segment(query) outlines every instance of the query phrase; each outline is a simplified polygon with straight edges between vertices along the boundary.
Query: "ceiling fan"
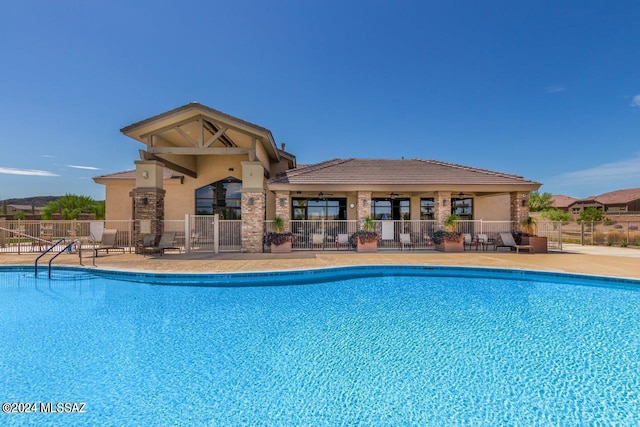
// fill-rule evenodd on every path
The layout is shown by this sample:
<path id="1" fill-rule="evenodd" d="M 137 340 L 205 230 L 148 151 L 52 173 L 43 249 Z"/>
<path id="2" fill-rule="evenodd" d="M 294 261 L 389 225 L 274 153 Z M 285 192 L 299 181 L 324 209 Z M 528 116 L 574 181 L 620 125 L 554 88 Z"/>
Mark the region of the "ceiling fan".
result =
<path id="1" fill-rule="evenodd" d="M 322 199 L 323 200 L 327 198 L 324 196 L 332 196 L 333 194 L 334 193 L 329 193 L 319 192 L 318 194 L 318 198 Z"/>

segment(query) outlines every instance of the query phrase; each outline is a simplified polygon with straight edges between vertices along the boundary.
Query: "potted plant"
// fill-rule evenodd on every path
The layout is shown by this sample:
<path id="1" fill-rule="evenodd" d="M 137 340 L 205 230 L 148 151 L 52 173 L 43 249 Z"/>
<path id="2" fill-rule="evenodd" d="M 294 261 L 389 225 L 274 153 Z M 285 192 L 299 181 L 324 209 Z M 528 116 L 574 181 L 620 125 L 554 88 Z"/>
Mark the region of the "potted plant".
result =
<path id="1" fill-rule="evenodd" d="M 535 218 L 529 216 L 521 221 L 520 225 L 521 235 L 520 239 L 522 245 L 531 245 L 533 253 L 547 253 L 547 237 L 536 236 L 537 223 Z"/>
<path id="2" fill-rule="evenodd" d="M 275 216 L 272 222 L 272 232 L 269 232 L 266 237 L 266 242 L 271 248 L 271 253 L 290 253 L 292 250 L 292 243 L 294 239 L 293 233 L 289 232 L 285 232 L 285 226 L 284 221 L 281 217 Z"/>
<path id="3" fill-rule="evenodd" d="M 433 239 L 432 239 L 435 245 L 436 250 L 444 252 L 464 252 L 463 235 L 456 230 L 459 219 L 459 216 L 455 214 L 451 214 L 443 223 L 444 229 L 434 232 Z"/>
<path id="4" fill-rule="evenodd" d="M 351 235 L 349 240 L 352 246 L 356 247 L 358 252 L 377 252 L 377 244 L 381 237 L 375 230 L 375 224 L 373 218 L 367 217 L 364 221 L 363 228 Z"/>

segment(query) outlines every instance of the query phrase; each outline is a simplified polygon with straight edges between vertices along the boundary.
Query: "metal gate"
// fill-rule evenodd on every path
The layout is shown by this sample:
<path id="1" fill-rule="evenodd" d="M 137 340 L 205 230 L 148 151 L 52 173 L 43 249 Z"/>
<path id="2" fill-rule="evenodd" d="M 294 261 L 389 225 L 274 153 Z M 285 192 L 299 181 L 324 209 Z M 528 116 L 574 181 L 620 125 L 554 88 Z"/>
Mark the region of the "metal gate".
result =
<path id="1" fill-rule="evenodd" d="M 241 220 L 220 220 L 218 215 L 187 215 L 185 221 L 185 235 L 189 237 L 185 245 L 186 250 L 192 252 L 241 252 Z"/>

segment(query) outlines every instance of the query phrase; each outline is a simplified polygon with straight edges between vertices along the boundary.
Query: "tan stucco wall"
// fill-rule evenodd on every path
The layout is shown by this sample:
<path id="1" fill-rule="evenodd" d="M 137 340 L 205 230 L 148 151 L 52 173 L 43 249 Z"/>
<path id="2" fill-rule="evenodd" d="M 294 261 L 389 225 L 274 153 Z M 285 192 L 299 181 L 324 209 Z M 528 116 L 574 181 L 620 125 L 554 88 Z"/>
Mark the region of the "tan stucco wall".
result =
<path id="1" fill-rule="evenodd" d="M 275 178 L 278 174 L 283 172 L 289 169 L 288 161 L 284 159 L 280 158 L 282 159 L 278 162 L 275 162 L 271 164 L 270 169 L 270 174 L 271 178 Z"/>
<path id="2" fill-rule="evenodd" d="M 504 195 L 486 196 L 474 196 L 474 212 L 473 219 L 476 220 L 485 219 L 483 220 L 510 221 L 510 198 L 509 194 L 502 194 Z"/>
<path id="3" fill-rule="evenodd" d="M 257 160 L 261 162 L 266 170 L 270 172 L 270 162 L 269 157 L 265 149 L 262 144 L 258 142 L 256 145 L 256 156 Z"/>
<path id="4" fill-rule="evenodd" d="M 411 220 L 420 220 L 420 204 L 421 196 L 412 196 L 410 199 L 410 210 Z"/>
<path id="5" fill-rule="evenodd" d="M 165 204 L 164 209 L 165 219 L 170 220 L 180 220 L 184 219 L 186 213 L 192 214 L 195 213 L 195 190 L 191 191 L 185 188 L 186 180 L 185 178 L 185 184 L 174 183 L 170 184 L 165 183 L 164 188 L 166 191 L 164 199 Z M 192 184 L 199 188 L 194 179 Z"/>
<path id="6" fill-rule="evenodd" d="M 132 218 L 132 200 L 129 194 L 135 185 L 135 180 L 131 179 L 132 180 L 120 181 L 106 185 L 105 196 L 106 203 L 105 210 L 105 215 L 107 220 L 127 220 Z"/>
<path id="7" fill-rule="evenodd" d="M 357 197 L 354 193 L 354 195 L 348 195 L 347 198 L 347 220 L 358 220 L 357 213 L 357 208 L 356 208 L 358 201 L 357 202 Z M 353 208 L 349 207 L 352 203 L 355 207 Z"/>

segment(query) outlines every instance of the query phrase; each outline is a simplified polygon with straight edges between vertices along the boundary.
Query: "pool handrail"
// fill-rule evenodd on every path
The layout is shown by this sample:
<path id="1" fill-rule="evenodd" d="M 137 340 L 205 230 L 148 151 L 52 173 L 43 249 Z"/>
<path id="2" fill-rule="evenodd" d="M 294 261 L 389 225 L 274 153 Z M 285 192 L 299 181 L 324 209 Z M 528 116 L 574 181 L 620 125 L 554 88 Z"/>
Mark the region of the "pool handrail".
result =
<path id="1" fill-rule="evenodd" d="M 73 246 L 80 243 L 80 240 L 75 239 L 77 240 L 74 240 L 68 244 L 61 250 L 50 259 L 48 265 L 48 278 L 51 279 L 51 271 L 52 261 L 68 249 L 72 249 Z M 81 249 L 79 252 L 80 261 L 80 265 L 84 265 L 82 263 Z"/>
<path id="2" fill-rule="evenodd" d="M 36 258 L 34 266 L 34 273 L 37 278 L 38 270 L 38 263 L 39 259 L 43 257 L 46 254 L 51 251 L 57 246 L 62 243 L 66 241 L 66 240 L 67 239 L 63 238 L 56 242 L 51 245 L 50 247 L 45 250 Z M 50 276 L 50 270 L 49 272 L 49 278 Z"/>

